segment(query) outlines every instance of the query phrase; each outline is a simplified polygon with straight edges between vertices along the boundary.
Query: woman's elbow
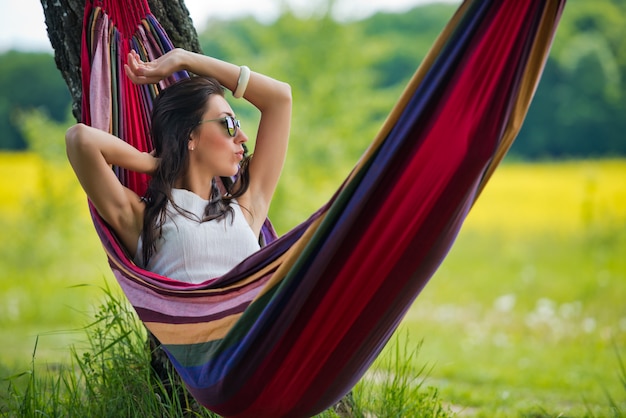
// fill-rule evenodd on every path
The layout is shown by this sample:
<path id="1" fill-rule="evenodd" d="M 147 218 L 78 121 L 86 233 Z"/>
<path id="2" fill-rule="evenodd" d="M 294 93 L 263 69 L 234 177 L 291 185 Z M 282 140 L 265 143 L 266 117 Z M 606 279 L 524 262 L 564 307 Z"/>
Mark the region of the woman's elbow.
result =
<path id="1" fill-rule="evenodd" d="M 85 127 L 87 126 L 82 123 L 79 123 L 74 125 L 67 129 L 65 136 L 66 146 L 67 149 L 77 146 L 78 144 L 84 136 Z"/>
<path id="2" fill-rule="evenodd" d="M 65 135 L 66 151 L 68 157 L 71 163 L 73 158 L 73 157 L 82 152 L 84 152 L 85 144 L 87 143 L 86 139 L 87 133 L 87 126 L 81 123 L 72 126 L 67 130 Z"/>
<path id="3" fill-rule="evenodd" d="M 290 84 L 289 84 L 285 82 L 281 82 L 280 93 L 281 98 L 286 102 L 290 104 L 292 103 L 292 92 Z"/>

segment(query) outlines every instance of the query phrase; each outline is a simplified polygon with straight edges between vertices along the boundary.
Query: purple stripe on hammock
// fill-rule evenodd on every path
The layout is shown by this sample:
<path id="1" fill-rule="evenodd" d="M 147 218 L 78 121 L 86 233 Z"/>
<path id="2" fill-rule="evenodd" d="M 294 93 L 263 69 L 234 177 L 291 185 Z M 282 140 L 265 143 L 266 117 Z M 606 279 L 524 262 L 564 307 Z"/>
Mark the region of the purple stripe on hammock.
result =
<path id="1" fill-rule="evenodd" d="M 134 307 L 141 309 L 156 310 L 166 315 L 172 315 L 190 317 L 199 317 L 213 315 L 223 309 L 228 309 L 246 303 L 248 303 L 256 297 L 264 287 L 269 276 L 262 281 L 256 282 L 244 292 L 239 294 L 223 295 L 215 298 L 208 296 L 201 297 L 191 300 L 187 298 L 177 298 L 170 296 L 164 297 L 139 283 L 136 283 L 130 280 L 120 280 L 118 271 L 114 272 L 123 290 Z"/>
<path id="2" fill-rule="evenodd" d="M 148 322 L 154 322 L 164 324 L 191 324 L 206 323 L 222 319 L 234 315 L 242 313 L 249 305 L 251 301 L 247 301 L 239 305 L 228 308 L 224 308 L 223 306 L 212 315 L 200 316 L 189 316 L 173 314 L 174 315 L 167 315 L 162 312 L 160 312 L 135 306 L 135 309 L 143 321 Z"/>

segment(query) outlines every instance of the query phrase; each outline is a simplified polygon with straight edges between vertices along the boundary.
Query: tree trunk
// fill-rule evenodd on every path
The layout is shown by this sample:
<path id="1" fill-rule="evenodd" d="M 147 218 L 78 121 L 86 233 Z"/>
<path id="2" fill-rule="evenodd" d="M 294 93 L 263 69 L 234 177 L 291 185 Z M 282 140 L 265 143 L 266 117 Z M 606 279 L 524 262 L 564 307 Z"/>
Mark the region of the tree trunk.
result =
<path id="1" fill-rule="evenodd" d="M 54 50 L 55 61 L 69 89 L 72 99 L 72 113 L 76 120 L 80 122 L 81 116 L 82 85 L 81 80 L 81 50 L 83 18 L 84 14 L 85 0 L 41 0 L 45 17 L 49 39 Z M 197 34 L 183 0 L 147 0 L 153 14 L 163 27 L 175 46 L 184 48 L 192 51 L 201 52 Z M 171 397 L 179 397 L 179 403 L 185 411 L 201 411 L 199 406 L 189 395 L 162 349 L 159 342 L 149 332 L 146 346 L 151 352 L 151 364 L 155 378 L 160 379 L 162 385 Z"/>
<path id="2" fill-rule="evenodd" d="M 85 0 L 41 0 L 50 41 L 55 53 L 55 62 L 69 88 L 72 99 L 72 112 L 77 121 L 80 120 L 81 92 L 81 72 L 80 61 L 82 30 Z M 147 0 L 153 14 L 163 27 L 175 46 L 198 52 L 201 51 L 196 31 L 183 0 Z"/>

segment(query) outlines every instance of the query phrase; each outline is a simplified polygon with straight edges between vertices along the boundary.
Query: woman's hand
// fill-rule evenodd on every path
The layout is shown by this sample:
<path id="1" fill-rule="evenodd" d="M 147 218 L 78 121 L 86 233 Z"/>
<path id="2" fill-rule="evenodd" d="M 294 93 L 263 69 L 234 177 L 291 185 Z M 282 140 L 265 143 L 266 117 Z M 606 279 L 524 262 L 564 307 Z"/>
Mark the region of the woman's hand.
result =
<path id="1" fill-rule="evenodd" d="M 125 64 L 125 72 L 134 84 L 155 84 L 168 77 L 176 72 L 184 69 L 184 63 L 183 56 L 185 51 L 177 48 L 152 61 L 147 62 L 143 62 L 137 52 L 133 50 L 128 54 L 127 64 Z"/>
<path id="2" fill-rule="evenodd" d="M 147 153 L 149 160 L 148 167 L 151 167 L 146 170 L 146 174 L 153 176 L 156 171 L 158 168 L 162 158 L 156 157 L 156 150 L 154 149 L 149 153 Z"/>

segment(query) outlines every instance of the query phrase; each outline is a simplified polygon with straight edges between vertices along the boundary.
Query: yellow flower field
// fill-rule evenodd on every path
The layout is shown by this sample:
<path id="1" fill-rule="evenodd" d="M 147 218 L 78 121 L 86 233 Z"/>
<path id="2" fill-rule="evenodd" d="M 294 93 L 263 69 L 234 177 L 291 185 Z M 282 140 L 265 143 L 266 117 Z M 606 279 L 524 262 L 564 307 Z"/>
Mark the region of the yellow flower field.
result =
<path id="1" fill-rule="evenodd" d="M 496 230 L 515 234 L 541 231 L 570 232 L 591 225 L 620 223 L 626 219 L 626 160 L 613 160 L 595 161 L 591 160 L 557 163 L 508 163 L 499 167 L 483 192 L 467 220 L 464 228 L 489 231 Z M 69 187 L 66 191 L 74 196 L 82 193 L 67 164 L 50 171 L 37 155 L 26 153 L 0 153 L 0 176 L 3 180 L 0 186 L 0 216 L 14 216 L 19 214 L 24 203 L 41 193 L 42 176 L 55 176 L 51 183 L 60 188 Z"/>
<path id="2" fill-rule="evenodd" d="M 498 168 L 470 213 L 465 225 L 466 229 L 507 231 L 514 234 L 550 231 L 567 233 L 591 226 L 611 225 L 626 221 L 626 160 L 608 160 L 606 161 L 582 161 L 558 163 L 505 164 Z"/>
<path id="3" fill-rule="evenodd" d="M 0 153 L 0 175 L 3 180 L 0 184 L 0 213 L 3 216 L 9 216 L 16 215 L 20 211 L 23 201 L 26 196 L 31 195 L 37 190 L 39 163 L 39 157 L 33 154 L 21 153 Z"/>
<path id="4" fill-rule="evenodd" d="M 55 195 L 67 195 L 69 199 L 76 200 L 84 195 L 70 168 L 69 163 L 55 164 L 45 161 L 39 156 L 33 153 L 0 153 L 0 175 L 3 180 L 0 184 L 0 216 L 12 219 L 19 216 L 23 211 L 25 205 L 34 200 L 43 193 L 47 193 Z M 89 216 L 85 207 L 84 215 Z M 45 190 L 46 186 L 53 190 Z"/>

